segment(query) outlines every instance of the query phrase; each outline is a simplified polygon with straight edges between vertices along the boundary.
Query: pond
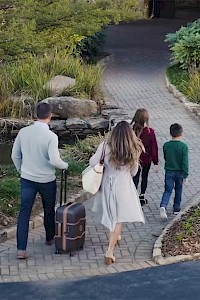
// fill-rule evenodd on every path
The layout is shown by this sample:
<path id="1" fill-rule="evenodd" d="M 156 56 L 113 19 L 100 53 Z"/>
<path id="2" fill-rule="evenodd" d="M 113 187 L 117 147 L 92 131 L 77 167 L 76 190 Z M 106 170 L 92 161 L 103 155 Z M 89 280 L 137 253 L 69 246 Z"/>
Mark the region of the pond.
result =
<path id="1" fill-rule="evenodd" d="M 0 145 L 0 165 L 4 165 L 11 164 L 12 162 L 11 158 L 12 144 L 8 142 L 1 142 Z"/>

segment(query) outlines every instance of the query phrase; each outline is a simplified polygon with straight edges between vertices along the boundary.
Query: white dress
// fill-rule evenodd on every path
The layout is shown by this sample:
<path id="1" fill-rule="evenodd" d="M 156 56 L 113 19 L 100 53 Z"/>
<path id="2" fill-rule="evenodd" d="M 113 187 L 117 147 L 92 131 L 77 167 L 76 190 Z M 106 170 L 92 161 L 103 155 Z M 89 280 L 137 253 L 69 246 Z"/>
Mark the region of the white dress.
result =
<path id="1" fill-rule="evenodd" d="M 106 145 L 105 158 L 104 163 L 105 167 L 103 176 L 102 183 L 100 190 L 94 195 L 94 204 L 92 210 L 96 213 L 98 218 L 101 223 L 105 226 L 112 232 L 115 230 L 116 223 L 129 222 L 140 222 L 145 223 L 143 212 L 140 203 L 138 194 L 133 181 L 132 177 L 135 176 L 138 170 L 138 163 L 131 170 L 130 167 L 123 166 L 118 169 L 109 161 L 110 157 L 110 150 L 108 145 Z M 91 157 L 90 162 L 90 166 L 95 166 L 100 160 L 103 148 L 103 143 L 101 143 L 98 148 L 95 154 Z"/>

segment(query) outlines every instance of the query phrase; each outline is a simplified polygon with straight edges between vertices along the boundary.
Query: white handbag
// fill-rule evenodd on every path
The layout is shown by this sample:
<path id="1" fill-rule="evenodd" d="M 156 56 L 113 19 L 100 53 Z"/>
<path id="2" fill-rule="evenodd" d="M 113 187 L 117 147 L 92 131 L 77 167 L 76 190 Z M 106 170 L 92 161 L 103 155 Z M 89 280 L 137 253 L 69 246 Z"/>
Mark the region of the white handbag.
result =
<path id="1" fill-rule="evenodd" d="M 82 173 L 82 185 L 84 190 L 94 195 L 100 188 L 102 180 L 104 168 L 104 163 L 105 153 L 106 143 L 104 143 L 101 157 L 99 163 L 97 163 L 94 167 L 88 166 Z"/>

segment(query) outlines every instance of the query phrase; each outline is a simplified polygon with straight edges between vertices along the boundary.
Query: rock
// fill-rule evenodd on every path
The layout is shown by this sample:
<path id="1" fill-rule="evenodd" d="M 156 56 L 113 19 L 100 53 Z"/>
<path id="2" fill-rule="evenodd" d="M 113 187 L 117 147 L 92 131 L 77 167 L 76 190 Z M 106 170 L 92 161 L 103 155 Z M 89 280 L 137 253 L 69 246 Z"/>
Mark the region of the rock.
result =
<path id="1" fill-rule="evenodd" d="M 103 110 L 112 109 L 122 109 L 118 106 L 113 104 L 107 103 L 103 104 L 101 106 L 102 112 Z"/>
<path id="2" fill-rule="evenodd" d="M 132 120 L 131 118 L 130 120 L 130 116 L 126 115 L 121 115 L 123 116 L 118 115 L 114 115 L 110 117 L 109 120 L 109 130 L 110 130 L 118 124 L 116 123 L 119 123 L 121 121 L 126 121 L 130 124 Z"/>
<path id="3" fill-rule="evenodd" d="M 56 131 L 62 131 L 66 130 L 65 120 L 51 120 L 50 124 L 49 125 L 51 130 Z"/>
<path id="4" fill-rule="evenodd" d="M 11 129 L 15 128 L 19 130 L 20 129 L 29 125 L 33 124 L 35 122 L 32 120 L 24 120 L 13 118 L 0 118 L 0 128 L 13 128 Z"/>
<path id="5" fill-rule="evenodd" d="M 88 127 L 87 123 L 83 120 L 79 118 L 70 118 L 66 120 L 65 123 L 65 127 L 68 129 L 84 129 L 88 128 Z"/>
<path id="6" fill-rule="evenodd" d="M 109 120 L 110 116 L 114 115 L 118 115 L 123 116 L 121 115 L 126 115 L 128 116 L 127 112 L 122 108 L 116 108 L 112 109 L 108 109 L 102 110 L 101 114 L 103 115 L 101 116 L 107 117 Z"/>
<path id="7" fill-rule="evenodd" d="M 86 123 L 87 121 L 88 127 L 88 128 L 93 129 L 108 129 L 109 124 L 109 120 L 106 119 L 102 117 L 93 117 L 85 119 Z"/>
<path id="8" fill-rule="evenodd" d="M 88 135 L 95 135 L 99 134 L 99 132 L 103 134 L 104 132 L 104 130 L 102 129 L 86 129 L 82 132 L 84 133 L 81 135 L 86 137 Z"/>
<path id="9" fill-rule="evenodd" d="M 60 75 L 56 75 L 58 76 L 53 77 L 50 81 L 46 83 L 44 87 L 49 90 L 51 95 L 54 96 L 58 96 L 62 94 L 66 89 L 75 85 L 76 84 L 76 80 L 73 78 L 65 76 Z"/>
<path id="10" fill-rule="evenodd" d="M 97 113 L 97 106 L 96 102 L 92 100 L 80 99 L 72 97 L 50 97 L 43 100 L 42 101 L 42 102 L 51 103 L 53 106 L 53 113 L 61 118 L 65 119 L 75 117 L 85 117 L 93 115 Z"/>

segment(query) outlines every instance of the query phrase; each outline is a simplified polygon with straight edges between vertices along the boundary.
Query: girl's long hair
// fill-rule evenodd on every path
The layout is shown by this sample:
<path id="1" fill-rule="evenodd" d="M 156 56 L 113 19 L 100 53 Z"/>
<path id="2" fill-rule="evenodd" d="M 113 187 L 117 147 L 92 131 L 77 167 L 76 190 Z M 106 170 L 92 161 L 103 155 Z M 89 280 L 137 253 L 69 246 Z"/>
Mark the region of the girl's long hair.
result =
<path id="1" fill-rule="evenodd" d="M 108 141 L 108 143 L 110 147 L 110 161 L 117 167 L 129 165 L 131 168 L 137 161 L 138 163 L 139 159 L 141 152 L 145 150 L 144 149 L 142 142 L 137 138 L 131 126 L 128 122 L 124 121 L 120 121 L 114 128 L 112 132 Z"/>
<path id="2" fill-rule="evenodd" d="M 134 131 L 137 137 L 141 137 L 140 136 L 145 125 L 145 123 L 148 127 L 149 123 L 149 115 L 146 109 L 145 109 L 142 108 L 137 110 L 130 124 L 131 124 Z"/>

